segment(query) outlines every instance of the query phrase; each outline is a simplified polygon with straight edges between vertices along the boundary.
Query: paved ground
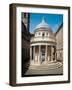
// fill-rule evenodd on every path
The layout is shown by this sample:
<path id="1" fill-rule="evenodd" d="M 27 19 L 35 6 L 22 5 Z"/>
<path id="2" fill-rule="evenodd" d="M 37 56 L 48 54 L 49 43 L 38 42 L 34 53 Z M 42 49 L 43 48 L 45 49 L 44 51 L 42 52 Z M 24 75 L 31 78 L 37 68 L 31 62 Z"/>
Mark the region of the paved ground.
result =
<path id="1" fill-rule="evenodd" d="M 62 64 L 59 68 L 58 66 L 60 65 L 55 66 L 57 65 L 55 64 L 51 66 L 36 66 L 35 68 L 35 66 L 28 69 L 26 73 L 24 74 L 27 75 L 45 75 L 43 74 L 47 75 L 45 74 L 49 75 L 53 75 L 57 74 L 58 75 L 63 74 L 63 68 Z M 52 67 L 54 68 L 51 68 Z"/>

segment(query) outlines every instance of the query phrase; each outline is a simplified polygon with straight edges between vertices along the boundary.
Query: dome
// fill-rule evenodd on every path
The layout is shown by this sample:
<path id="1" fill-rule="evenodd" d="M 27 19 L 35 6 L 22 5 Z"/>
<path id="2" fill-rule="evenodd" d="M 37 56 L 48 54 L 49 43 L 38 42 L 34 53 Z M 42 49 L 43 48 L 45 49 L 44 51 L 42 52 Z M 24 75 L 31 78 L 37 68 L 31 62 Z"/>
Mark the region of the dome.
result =
<path id="1" fill-rule="evenodd" d="M 51 29 L 47 23 L 46 22 L 44 17 L 43 16 L 41 23 L 36 26 L 35 30 L 39 29 L 40 28 L 45 28 L 51 30 Z"/>

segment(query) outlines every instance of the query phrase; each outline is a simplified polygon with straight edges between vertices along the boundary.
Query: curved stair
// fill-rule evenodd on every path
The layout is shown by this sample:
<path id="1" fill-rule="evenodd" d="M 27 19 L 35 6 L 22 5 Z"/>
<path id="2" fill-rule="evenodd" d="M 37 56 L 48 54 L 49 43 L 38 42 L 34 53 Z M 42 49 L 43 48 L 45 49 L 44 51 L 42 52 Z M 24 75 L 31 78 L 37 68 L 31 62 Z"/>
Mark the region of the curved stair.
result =
<path id="1" fill-rule="evenodd" d="M 45 70 L 56 69 L 62 67 L 64 65 L 60 62 L 52 62 L 48 64 L 35 65 L 32 65 L 28 68 L 30 69 L 41 70 Z"/>

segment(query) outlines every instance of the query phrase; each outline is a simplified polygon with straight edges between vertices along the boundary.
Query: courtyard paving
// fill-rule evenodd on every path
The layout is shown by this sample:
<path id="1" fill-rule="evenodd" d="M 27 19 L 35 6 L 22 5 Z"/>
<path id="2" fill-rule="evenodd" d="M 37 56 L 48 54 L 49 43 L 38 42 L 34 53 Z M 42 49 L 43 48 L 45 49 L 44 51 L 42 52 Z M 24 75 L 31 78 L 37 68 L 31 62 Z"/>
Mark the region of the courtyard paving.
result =
<path id="1" fill-rule="evenodd" d="M 62 63 L 55 63 L 47 65 L 35 66 L 30 66 L 26 73 L 24 74 L 27 75 L 45 75 L 43 74 L 47 75 L 45 74 L 50 75 L 62 75 L 63 73 L 63 67 Z"/>

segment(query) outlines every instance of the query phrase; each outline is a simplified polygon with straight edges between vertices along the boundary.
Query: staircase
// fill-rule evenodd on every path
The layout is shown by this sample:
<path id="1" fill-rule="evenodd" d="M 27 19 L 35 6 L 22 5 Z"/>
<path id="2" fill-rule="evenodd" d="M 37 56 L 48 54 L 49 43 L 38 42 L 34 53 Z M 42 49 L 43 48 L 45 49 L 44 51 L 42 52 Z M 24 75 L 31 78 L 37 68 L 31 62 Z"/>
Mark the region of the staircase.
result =
<path id="1" fill-rule="evenodd" d="M 60 62 L 51 62 L 47 64 L 34 65 L 30 65 L 29 69 L 34 70 L 45 70 L 56 69 L 62 67 L 64 65 Z"/>

